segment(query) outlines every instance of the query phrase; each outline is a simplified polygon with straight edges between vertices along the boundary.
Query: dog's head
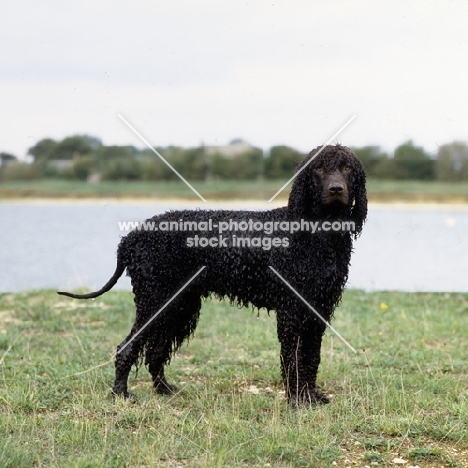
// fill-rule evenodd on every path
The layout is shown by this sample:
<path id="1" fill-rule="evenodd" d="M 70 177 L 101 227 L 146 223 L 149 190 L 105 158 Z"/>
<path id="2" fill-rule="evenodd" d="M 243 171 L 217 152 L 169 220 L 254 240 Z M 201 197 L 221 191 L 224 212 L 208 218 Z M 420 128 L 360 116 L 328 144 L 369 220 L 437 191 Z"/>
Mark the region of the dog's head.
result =
<path id="1" fill-rule="evenodd" d="M 288 202 L 289 214 L 293 219 L 306 218 L 323 218 L 336 217 L 349 219 L 355 222 L 355 236 L 359 235 L 367 215 L 367 202 L 365 182 L 366 178 L 364 169 L 361 163 L 349 148 L 339 145 L 330 146 L 319 147 L 313 150 L 298 166 Z"/>

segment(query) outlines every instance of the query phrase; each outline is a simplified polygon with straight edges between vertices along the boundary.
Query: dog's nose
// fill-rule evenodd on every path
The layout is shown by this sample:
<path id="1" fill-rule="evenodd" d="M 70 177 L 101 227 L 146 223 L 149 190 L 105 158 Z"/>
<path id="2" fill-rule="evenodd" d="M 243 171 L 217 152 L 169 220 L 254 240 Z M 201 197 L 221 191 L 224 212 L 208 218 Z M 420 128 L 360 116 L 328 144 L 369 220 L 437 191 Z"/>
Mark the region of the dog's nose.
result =
<path id="1" fill-rule="evenodd" d="M 339 194 L 343 192 L 344 188 L 345 187 L 341 184 L 337 182 L 330 184 L 329 188 L 329 192 L 333 194 Z"/>

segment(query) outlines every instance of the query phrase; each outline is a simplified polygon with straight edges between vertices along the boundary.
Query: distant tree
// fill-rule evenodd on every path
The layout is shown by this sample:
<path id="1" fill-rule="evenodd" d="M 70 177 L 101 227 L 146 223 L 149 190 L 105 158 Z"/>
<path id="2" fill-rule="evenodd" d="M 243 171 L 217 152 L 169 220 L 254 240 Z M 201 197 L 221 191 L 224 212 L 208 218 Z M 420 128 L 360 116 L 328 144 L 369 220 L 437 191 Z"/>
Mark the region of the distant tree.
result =
<path id="1" fill-rule="evenodd" d="M 6 181 L 21 180 L 26 181 L 42 179 L 44 176 L 44 165 L 40 163 L 34 163 L 32 164 L 20 162 L 13 162 L 1 168 L 0 173 L 0 180 Z"/>
<path id="2" fill-rule="evenodd" d="M 93 173 L 97 171 L 98 166 L 96 158 L 92 156 L 84 156 L 75 160 L 68 175 L 71 178 L 81 180 L 87 180 L 89 176 Z"/>
<path id="3" fill-rule="evenodd" d="M 125 159 L 134 160 L 138 156 L 139 152 L 135 147 L 131 146 L 101 146 L 95 150 L 96 159 L 102 162 L 106 162 L 118 159 Z"/>
<path id="4" fill-rule="evenodd" d="M 380 164 L 380 171 L 382 171 L 383 166 L 387 166 L 388 170 L 388 163 L 381 163 L 382 160 L 388 159 L 388 155 L 384 152 L 383 152 L 379 146 L 371 146 L 357 147 L 353 147 L 352 150 L 360 160 L 364 166 L 368 177 L 376 177 L 375 170 Z"/>
<path id="5" fill-rule="evenodd" d="M 399 180 L 407 178 L 407 174 L 397 163 L 394 158 L 386 156 L 379 159 L 372 167 L 372 172 L 367 176 L 372 177 L 377 179 L 390 180 Z"/>
<path id="6" fill-rule="evenodd" d="M 210 176 L 214 179 L 220 179 L 224 180 L 232 178 L 232 159 L 228 158 L 220 153 L 216 153 L 209 157 L 209 168 Z"/>
<path id="7" fill-rule="evenodd" d="M 254 180 L 259 178 L 263 171 L 263 153 L 260 149 L 254 148 L 245 152 L 237 154 L 232 157 L 230 162 L 231 176 L 230 178 L 238 180 Z"/>
<path id="8" fill-rule="evenodd" d="M 34 157 L 34 161 L 46 161 L 51 159 L 57 145 L 57 143 L 54 139 L 46 138 L 41 140 L 33 146 L 28 149 L 28 154 Z"/>
<path id="9" fill-rule="evenodd" d="M 10 162 L 17 161 L 17 159 L 15 155 L 9 153 L 3 152 L 1 152 L 0 155 L 0 167 L 6 163 Z"/>
<path id="10" fill-rule="evenodd" d="M 144 180 L 153 181 L 164 180 L 163 173 L 163 169 L 162 165 L 157 162 L 159 161 L 153 160 L 144 160 L 140 162 L 141 168 L 141 178 Z"/>
<path id="11" fill-rule="evenodd" d="M 86 135 L 75 135 L 73 136 L 67 137 L 58 143 L 53 150 L 49 159 L 64 160 L 71 159 L 90 154 L 92 152 L 97 150 L 102 144 L 98 138 Z"/>
<path id="12" fill-rule="evenodd" d="M 293 149 L 287 146 L 273 146 L 270 150 L 269 155 L 265 158 L 264 165 L 264 176 L 268 179 L 280 179 L 289 178 L 293 176 L 297 164 L 303 159 L 304 155 Z"/>
<path id="13" fill-rule="evenodd" d="M 177 175 L 150 149 L 144 149 L 139 153 L 138 158 L 141 163 L 142 178 L 145 180 L 173 180 L 177 179 Z M 174 157 L 184 151 L 182 149 L 175 147 L 162 148 L 155 148 L 162 157 L 172 165 L 174 162 Z"/>
<path id="14" fill-rule="evenodd" d="M 415 146 L 411 140 L 409 140 L 396 148 L 394 152 L 394 158 L 395 162 L 400 169 L 405 179 L 433 180 L 435 177 L 435 161 L 426 153 L 422 147 Z"/>
<path id="15" fill-rule="evenodd" d="M 107 163 L 104 167 L 101 173 L 102 177 L 102 180 L 111 180 L 115 181 L 120 180 L 136 180 L 140 179 L 142 174 L 141 169 L 141 165 L 138 161 L 134 160 L 124 159 L 117 159 Z"/>
<path id="16" fill-rule="evenodd" d="M 437 179 L 447 181 L 468 180 L 468 145 L 464 142 L 457 141 L 439 147 L 436 167 Z"/>
<path id="17" fill-rule="evenodd" d="M 208 167 L 207 160 L 203 147 L 181 149 L 167 159 L 170 164 L 186 179 L 199 180 L 203 180 L 205 179 Z"/>

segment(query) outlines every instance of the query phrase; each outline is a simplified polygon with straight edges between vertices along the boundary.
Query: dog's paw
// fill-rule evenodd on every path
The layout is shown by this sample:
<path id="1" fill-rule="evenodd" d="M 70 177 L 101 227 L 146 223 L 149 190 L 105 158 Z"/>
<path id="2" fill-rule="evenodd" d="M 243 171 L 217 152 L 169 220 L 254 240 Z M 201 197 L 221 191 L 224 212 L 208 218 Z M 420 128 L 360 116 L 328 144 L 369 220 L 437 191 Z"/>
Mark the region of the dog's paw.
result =
<path id="1" fill-rule="evenodd" d="M 308 392 L 309 396 L 312 401 L 312 403 L 323 404 L 329 404 L 330 400 L 328 396 L 327 396 L 322 392 L 316 389 L 315 389 L 310 392 Z"/>
<path id="2" fill-rule="evenodd" d="M 325 404 L 330 404 L 330 399 L 324 393 L 316 389 L 301 393 L 299 396 L 293 395 L 289 398 L 289 402 L 292 407 L 299 408 L 305 408 Z"/>
<path id="3" fill-rule="evenodd" d="M 154 388 L 157 393 L 163 395 L 170 395 L 174 394 L 178 392 L 178 388 L 174 385 L 170 384 L 164 379 L 158 379 L 153 385 Z"/>
<path id="4" fill-rule="evenodd" d="M 112 390 L 112 396 L 114 400 L 119 398 L 129 402 L 133 402 L 137 401 L 137 399 L 136 395 L 127 391 L 120 391 Z"/>

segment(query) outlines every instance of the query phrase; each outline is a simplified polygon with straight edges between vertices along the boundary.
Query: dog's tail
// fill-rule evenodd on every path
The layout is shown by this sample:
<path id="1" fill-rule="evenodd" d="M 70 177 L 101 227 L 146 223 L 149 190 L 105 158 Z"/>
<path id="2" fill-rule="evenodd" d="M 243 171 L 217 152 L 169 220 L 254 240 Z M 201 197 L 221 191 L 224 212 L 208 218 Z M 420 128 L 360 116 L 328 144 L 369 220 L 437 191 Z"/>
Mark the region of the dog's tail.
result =
<path id="1" fill-rule="evenodd" d="M 98 291 L 86 294 L 75 294 L 61 291 L 57 292 L 60 295 L 68 296 L 69 297 L 79 299 L 90 299 L 98 297 L 107 292 L 116 284 L 118 280 L 122 275 L 125 270 L 126 266 L 124 262 L 119 258 L 117 260 L 117 266 L 115 271 L 113 275 L 105 285 Z"/>

